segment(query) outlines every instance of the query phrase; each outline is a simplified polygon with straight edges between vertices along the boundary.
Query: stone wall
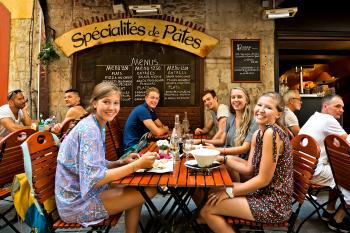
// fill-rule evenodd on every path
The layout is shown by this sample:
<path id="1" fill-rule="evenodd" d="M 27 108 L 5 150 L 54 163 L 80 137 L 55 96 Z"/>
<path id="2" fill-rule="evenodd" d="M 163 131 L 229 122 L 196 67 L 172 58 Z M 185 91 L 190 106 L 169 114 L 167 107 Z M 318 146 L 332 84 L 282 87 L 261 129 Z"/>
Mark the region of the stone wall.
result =
<path id="1" fill-rule="evenodd" d="M 215 89 L 221 102 L 229 104 L 229 89 L 235 86 L 242 86 L 248 89 L 254 102 L 258 94 L 268 90 L 273 90 L 274 86 L 274 21 L 262 21 L 262 8 L 259 1 L 253 0 L 208 0 L 204 1 L 198 0 L 180 0 L 178 1 L 166 0 L 161 1 L 161 3 L 165 14 L 182 18 L 186 21 L 191 21 L 206 28 L 206 33 L 218 38 L 220 42 L 218 46 L 213 50 L 205 60 L 204 87 Z M 49 24 L 56 32 L 56 37 L 73 28 L 73 23 L 83 19 L 89 19 L 94 16 L 101 16 L 112 13 L 112 7 L 105 7 L 107 0 L 100 0 L 102 6 L 97 6 L 99 1 L 76 0 L 47 0 L 49 11 Z M 262 83 L 231 83 L 231 49 L 230 47 L 231 39 L 261 39 L 261 61 Z M 63 99 L 64 91 L 72 86 L 72 58 L 67 58 L 60 53 L 61 57 L 60 60 L 54 62 L 49 66 L 50 94 L 50 112 L 57 115 L 58 119 L 63 119 L 66 110 Z M 129 0 L 129 4 L 140 2 Z"/>
<path id="2" fill-rule="evenodd" d="M 39 20 L 41 11 L 40 6 L 36 3 L 34 7 L 33 15 L 26 14 L 25 18 L 21 12 L 22 11 L 17 11 L 16 15 L 20 18 L 12 17 L 11 20 L 10 41 L 9 74 L 9 83 L 8 90 L 21 89 L 25 92 L 25 96 L 29 98 L 30 92 L 32 99 L 31 103 L 32 111 L 32 118 L 36 117 L 37 104 L 38 78 L 38 61 L 36 58 L 39 51 L 40 25 Z M 23 9 L 23 11 L 28 12 L 28 9 Z M 28 8 L 34 5 L 28 4 Z M 33 12 L 31 8 L 29 12 Z M 34 43 L 30 42 L 34 40 Z M 31 43 L 32 47 L 29 46 Z"/>

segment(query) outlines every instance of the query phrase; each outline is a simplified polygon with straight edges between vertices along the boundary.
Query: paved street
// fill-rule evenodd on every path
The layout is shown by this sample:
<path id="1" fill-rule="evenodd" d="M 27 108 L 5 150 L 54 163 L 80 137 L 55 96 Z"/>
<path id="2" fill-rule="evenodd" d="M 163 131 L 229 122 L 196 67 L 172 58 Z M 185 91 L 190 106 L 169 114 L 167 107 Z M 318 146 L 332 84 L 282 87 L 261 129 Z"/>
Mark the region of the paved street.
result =
<path id="1" fill-rule="evenodd" d="M 328 228 L 326 224 L 318 220 L 316 215 L 314 217 L 304 224 L 303 228 L 301 229 L 300 233 L 329 233 L 333 232 Z M 122 217 L 117 225 L 111 229 L 110 233 L 119 233 L 124 232 L 124 218 Z M 299 217 L 299 221 L 305 217 L 311 210 L 312 212 L 311 205 L 307 202 L 305 202 L 302 208 L 301 213 Z M 23 223 L 18 222 L 15 224 L 19 230 L 24 233 L 30 232 L 30 228 Z M 161 195 L 157 195 L 154 200 L 157 206 L 161 206 L 166 199 L 166 198 Z M 141 219 L 144 224 L 148 219 L 148 213 L 146 208 L 143 208 L 142 213 Z M 0 233 L 13 233 L 10 227 L 5 227 L 7 228 L 0 229 Z M 182 232 L 180 233 L 189 232 L 195 232 L 187 227 L 184 229 L 179 229 L 174 232 Z M 8 204 L 1 200 L 0 206 L 1 211 Z M 193 208 L 194 204 L 190 202 L 190 207 Z M 318 198 L 324 199 L 325 197 L 323 196 Z M 1 220 L 0 224 L 3 225 L 3 223 Z M 271 231 L 264 231 L 269 233 Z"/>

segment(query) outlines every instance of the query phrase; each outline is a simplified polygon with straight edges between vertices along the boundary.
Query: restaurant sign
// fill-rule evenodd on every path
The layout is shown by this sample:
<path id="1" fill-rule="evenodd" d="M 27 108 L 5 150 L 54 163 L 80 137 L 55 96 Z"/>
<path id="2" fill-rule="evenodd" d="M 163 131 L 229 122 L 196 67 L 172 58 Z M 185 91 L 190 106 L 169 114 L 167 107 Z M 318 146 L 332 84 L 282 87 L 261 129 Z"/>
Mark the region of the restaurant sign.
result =
<path id="1" fill-rule="evenodd" d="M 60 48 L 67 57 L 78 51 L 98 45 L 114 42 L 129 41 L 143 41 L 163 44 L 166 45 L 173 46 L 197 55 L 204 58 L 218 43 L 217 39 L 197 30 L 195 30 L 187 26 L 163 20 L 140 18 L 127 18 L 125 19 L 111 20 L 92 24 L 71 30 L 58 37 L 55 41 L 56 45 Z"/>

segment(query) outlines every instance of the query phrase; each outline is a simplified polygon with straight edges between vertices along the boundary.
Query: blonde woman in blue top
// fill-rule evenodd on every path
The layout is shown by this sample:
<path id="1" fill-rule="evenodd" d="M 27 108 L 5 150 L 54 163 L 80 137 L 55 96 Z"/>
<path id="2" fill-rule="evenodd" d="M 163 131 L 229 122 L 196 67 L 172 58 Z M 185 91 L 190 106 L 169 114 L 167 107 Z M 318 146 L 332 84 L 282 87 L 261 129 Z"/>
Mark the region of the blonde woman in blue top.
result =
<path id="1" fill-rule="evenodd" d="M 255 120 L 252 116 L 252 109 L 249 96 L 247 92 L 244 88 L 240 87 L 233 87 L 230 92 L 230 110 L 231 114 L 227 120 L 226 125 L 225 133 L 221 137 L 217 139 L 208 140 L 202 139 L 201 142 L 205 144 L 209 148 L 214 148 L 220 151 L 221 154 L 230 155 L 238 155 L 243 158 L 247 160 L 250 147 L 253 133 L 258 129 L 258 125 L 256 124 Z M 214 147 L 217 146 L 224 146 L 222 147 Z M 197 144 L 199 141 L 197 139 Z"/>
<path id="2" fill-rule="evenodd" d="M 134 188 L 117 188 L 110 185 L 112 181 L 122 178 L 132 173 L 138 169 L 152 167 L 155 160 L 156 156 L 152 154 L 145 154 L 140 158 L 135 154 L 125 159 L 112 162 L 105 160 L 105 127 L 107 122 L 113 120 L 120 110 L 120 104 L 121 94 L 119 89 L 106 82 L 103 82 L 95 86 L 90 102 L 89 115 L 83 119 L 70 131 L 61 144 L 58 155 L 55 185 L 55 195 L 58 212 L 62 220 L 68 223 L 79 223 L 85 226 L 96 224 L 102 221 L 112 215 L 125 211 L 126 232 L 137 232 L 138 225 L 141 207 L 145 200 L 139 192 Z M 147 189 L 146 191 L 151 198 L 156 194 L 156 189 Z"/>

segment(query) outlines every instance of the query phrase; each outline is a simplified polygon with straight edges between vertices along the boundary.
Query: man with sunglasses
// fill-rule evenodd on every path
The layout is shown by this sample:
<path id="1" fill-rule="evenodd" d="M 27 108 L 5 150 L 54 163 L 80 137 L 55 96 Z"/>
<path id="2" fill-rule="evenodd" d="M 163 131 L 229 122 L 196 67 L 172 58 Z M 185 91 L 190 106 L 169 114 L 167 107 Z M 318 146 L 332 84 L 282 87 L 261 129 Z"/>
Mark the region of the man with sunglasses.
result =
<path id="1" fill-rule="evenodd" d="M 30 128 L 32 121 L 29 115 L 28 110 L 28 106 L 27 101 L 24 97 L 22 90 L 18 89 L 12 91 L 8 93 L 7 99 L 8 103 L 0 107 L 0 137 L 3 137 L 12 132 L 21 129 L 26 128 Z"/>

